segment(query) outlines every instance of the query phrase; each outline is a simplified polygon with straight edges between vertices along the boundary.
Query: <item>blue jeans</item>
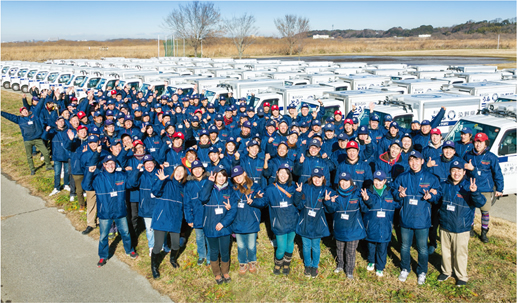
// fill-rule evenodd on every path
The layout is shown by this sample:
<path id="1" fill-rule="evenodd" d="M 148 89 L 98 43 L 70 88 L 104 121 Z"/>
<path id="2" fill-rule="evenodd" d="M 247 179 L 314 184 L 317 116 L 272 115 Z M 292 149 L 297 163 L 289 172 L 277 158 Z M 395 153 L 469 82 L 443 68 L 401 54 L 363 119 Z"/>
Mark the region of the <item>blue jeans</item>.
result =
<path id="1" fill-rule="evenodd" d="M 295 232 L 291 232 L 286 234 L 280 235 L 276 235 L 277 243 L 277 249 L 275 253 L 277 259 L 279 260 L 283 259 L 285 253 L 293 253 L 294 247 L 294 239 L 296 234 Z"/>
<path id="2" fill-rule="evenodd" d="M 131 246 L 131 238 L 129 232 L 126 216 L 122 218 L 114 219 L 99 219 L 100 237 L 99 241 L 98 254 L 101 259 L 107 259 L 109 255 L 109 251 L 108 234 L 112 224 L 114 221 L 121 236 L 126 254 L 129 254 L 135 250 Z"/>
<path id="3" fill-rule="evenodd" d="M 61 174 L 62 166 L 64 169 L 64 185 L 69 185 L 69 163 L 67 162 L 54 161 L 54 172 L 55 170 L 54 179 L 54 188 L 55 188 L 59 189 L 60 187 Z"/>
<path id="4" fill-rule="evenodd" d="M 256 245 L 257 233 L 250 233 L 248 234 L 236 234 L 237 247 L 238 251 L 238 262 L 241 264 L 246 264 L 250 262 L 254 262 L 257 261 L 256 252 Z"/>
<path id="5" fill-rule="evenodd" d="M 210 256 L 210 246 L 209 248 L 207 237 L 206 237 L 202 228 L 198 229 L 195 229 L 196 239 L 198 257 L 199 259 L 203 259 L 204 257 L 209 263 L 209 258 L 206 256 Z"/>
<path id="6" fill-rule="evenodd" d="M 231 235 L 226 235 L 228 236 L 223 236 L 215 238 L 207 238 L 209 244 L 210 250 L 210 262 L 218 262 L 219 257 L 221 258 L 221 262 L 229 262 L 230 258 L 230 247 Z"/>
<path id="7" fill-rule="evenodd" d="M 312 239 L 301 237 L 302 239 L 303 245 L 303 249 L 304 265 L 307 267 L 313 267 L 318 268 L 319 263 L 320 259 L 320 243 L 321 239 L 320 238 Z"/>
<path id="8" fill-rule="evenodd" d="M 368 241 L 368 259 L 367 257 L 368 263 L 374 263 L 375 265 L 376 270 L 380 270 L 383 271 L 386 265 L 387 258 L 387 254 L 388 242 L 382 243 L 376 242 L 372 242 Z"/>
<path id="9" fill-rule="evenodd" d="M 146 229 L 146 235 L 148 242 L 148 248 L 153 248 L 154 246 L 154 230 L 151 228 L 152 218 L 143 218 L 144 220 L 145 225 Z"/>
<path id="10" fill-rule="evenodd" d="M 426 274 L 428 270 L 428 250 L 427 243 L 429 232 L 429 228 L 421 229 L 409 229 L 401 227 L 402 244 L 401 249 L 401 268 L 406 270 L 410 273 L 410 263 L 411 259 L 410 252 L 410 248 L 412 245 L 414 235 L 415 233 L 418 255 L 418 259 L 417 274 L 424 273 Z"/>

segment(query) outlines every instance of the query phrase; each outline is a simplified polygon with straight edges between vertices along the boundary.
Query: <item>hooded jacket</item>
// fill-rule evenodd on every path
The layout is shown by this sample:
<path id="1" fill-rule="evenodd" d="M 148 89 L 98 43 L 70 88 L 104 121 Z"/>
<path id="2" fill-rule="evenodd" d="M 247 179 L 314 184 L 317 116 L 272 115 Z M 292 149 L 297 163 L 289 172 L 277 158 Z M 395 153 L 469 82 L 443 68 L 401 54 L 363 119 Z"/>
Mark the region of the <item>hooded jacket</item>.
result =
<path id="1" fill-rule="evenodd" d="M 504 178 L 500 166 L 498 157 L 487 149 L 485 149 L 482 153 L 478 154 L 476 153 L 475 148 L 465 155 L 464 159 L 467 163 L 471 160 L 473 166 L 475 167 L 473 171 L 468 171 L 469 178 L 476 178 L 478 188 L 480 192 L 493 192 L 495 187 L 497 192 L 503 192 L 504 188 Z"/>
<path id="2" fill-rule="evenodd" d="M 299 221 L 296 229 L 296 233 L 303 237 L 313 239 L 326 237 L 330 235 L 329 229 L 325 214 L 331 206 L 330 205 L 331 201 L 325 201 L 325 191 L 332 191 L 330 187 L 322 186 L 318 187 L 304 183 L 301 192 L 295 191 L 294 202 L 300 212 L 299 217 Z"/>
<path id="3" fill-rule="evenodd" d="M 200 199 L 204 207 L 203 229 L 205 234 L 208 238 L 215 238 L 230 235 L 232 232 L 231 225 L 237 213 L 237 202 L 239 198 L 235 190 L 229 187 L 228 182 L 221 188 L 217 187 L 213 181 L 207 180 L 203 186 L 200 195 Z M 231 206 L 230 210 L 226 209 L 222 201 L 228 201 Z M 216 225 L 219 223 L 223 224 L 223 228 L 219 231 L 216 230 Z"/>
<path id="4" fill-rule="evenodd" d="M 401 203 L 393 199 L 390 187 L 386 186 L 381 195 L 381 197 L 372 187 L 367 190 L 367 192 L 369 199 L 363 201 L 367 208 L 364 214 L 363 218 L 366 228 L 366 240 L 371 242 L 382 243 L 386 243 L 391 241 L 393 224 L 393 221 L 395 210 L 401 208 Z"/>
<path id="5" fill-rule="evenodd" d="M 234 187 L 234 189 L 238 197 L 239 197 L 237 201 L 237 211 L 236 216 L 231 226 L 233 233 L 240 234 L 257 233 L 260 229 L 259 225 L 261 220 L 261 212 L 259 209 L 252 207 L 248 205 L 246 195 L 242 193 Z M 257 184 L 253 182 L 251 189 L 250 197 L 254 200 L 259 198 L 257 195 L 258 192 L 262 192 L 261 187 Z"/>
<path id="6" fill-rule="evenodd" d="M 182 184 L 175 179 L 166 178 L 164 181 L 157 178 L 152 187 L 152 194 L 156 197 L 155 199 L 156 203 L 153 211 L 151 228 L 155 230 L 171 232 L 180 234 L 183 217 L 183 211 L 184 207 L 183 200 L 183 192 L 184 188 Z"/>
<path id="7" fill-rule="evenodd" d="M 347 190 L 332 191 L 331 196 L 338 195 L 334 203 L 332 201 L 329 205 L 329 211 L 333 213 L 333 235 L 336 240 L 346 242 L 359 240 L 365 238 L 366 235 L 363 221 L 361 211 L 366 208 L 361 198 L 359 187 L 353 185 Z"/>
<path id="8" fill-rule="evenodd" d="M 187 178 L 187 182 L 184 188 L 184 213 L 185 219 L 187 223 L 193 223 L 193 228 L 198 229 L 204 228 L 203 227 L 204 211 L 204 207 L 200 199 L 201 191 L 207 180 L 209 173 L 205 172 L 202 176 L 202 178 L 199 182 L 194 176 L 190 175 Z"/>

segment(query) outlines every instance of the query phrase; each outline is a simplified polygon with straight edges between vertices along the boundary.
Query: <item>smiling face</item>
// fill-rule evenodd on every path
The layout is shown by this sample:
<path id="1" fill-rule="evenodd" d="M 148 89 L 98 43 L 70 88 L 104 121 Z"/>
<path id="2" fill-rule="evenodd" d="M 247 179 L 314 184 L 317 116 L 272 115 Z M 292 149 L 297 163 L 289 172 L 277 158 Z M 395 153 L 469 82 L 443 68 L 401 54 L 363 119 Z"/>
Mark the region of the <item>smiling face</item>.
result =
<path id="1" fill-rule="evenodd" d="M 186 173 L 186 171 L 184 167 L 180 165 L 181 166 L 177 166 L 174 172 L 174 179 L 180 182 L 182 181 Z"/>
<path id="2" fill-rule="evenodd" d="M 455 182 L 459 182 L 464 178 L 465 174 L 465 170 L 461 168 L 451 168 L 450 173 L 451 177 Z"/>
<path id="3" fill-rule="evenodd" d="M 203 167 L 195 167 L 197 168 L 193 168 L 191 171 L 194 176 L 194 177 L 199 178 L 203 175 L 204 170 Z"/>
<path id="4" fill-rule="evenodd" d="M 144 167 L 147 172 L 152 172 L 155 166 L 155 163 L 152 161 L 147 161 L 144 163 Z"/>
<path id="5" fill-rule="evenodd" d="M 283 157 L 287 155 L 288 150 L 286 145 L 284 144 L 280 144 L 277 149 L 277 154 L 281 157 Z"/>
<path id="6" fill-rule="evenodd" d="M 381 190 L 386 183 L 386 180 L 382 180 L 374 179 L 373 182 L 373 184 L 375 188 L 380 190 L 380 188 Z"/>
<path id="7" fill-rule="evenodd" d="M 320 148 L 316 146 L 312 146 L 309 148 L 309 152 L 311 156 L 317 156 L 320 151 Z"/>
<path id="8" fill-rule="evenodd" d="M 350 180 L 345 180 L 343 179 L 339 181 L 339 184 L 342 189 L 347 189 L 352 185 L 352 181 Z"/>
<path id="9" fill-rule="evenodd" d="M 281 184 L 283 184 L 287 182 L 289 178 L 289 174 L 287 170 L 288 169 L 281 169 L 277 171 L 277 175 L 278 179 L 279 180 Z"/>
<path id="10" fill-rule="evenodd" d="M 209 153 L 209 157 L 212 162 L 218 162 L 219 158 L 219 153 L 214 152 L 210 152 L 212 153 Z"/>
<path id="11" fill-rule="evenodd" d="M 419 159 L 411 156 L 408 161 L 410 168 L 415 172 L 419 172 L 421 169 L 424 162 L 424 160 L 423 159 Z"/>
<path id="12" fill-rule="evenodd" d="M 454 149 L 450 147 L 446 147 L 442 149 L 443 154 L 446 159 L 451 159 L 455 154 L 455 149 Z"/>
<path id="13" fill-rule="evenodd" d="M 237 184 L 243 184 L 245 181 L 246 172 L 244 172 L 244 173 L 233 178 L 233 181 Z"/>
<path id="14" fill-rule="evenodd" d="M 321 177 L 313 176 L 312 179 L 313 184 L 318 187 L 321 186 L 322 186 L 324 178 L 325 177 Z"/>
<path id="15" fill-rule="evenodd" d="M 247 148 L 249 152 L 249 154 L 253 157 L 257 156 L 257 155 L 259 152 L 259 147 L 258 145 L 254 145 L 252 146 Z"/>
<path id="16" fill-rule="evenodd" d="M 215 180 L 217 185 L 221 186 L 227 182 L 227 178 L 222 172 L 218 172 L 216 176 L 216 180 Z"/>
<path id="17" fill-rule="evenodd" d="M 354 161 L 358 159 L 358 155 L 359 153 L 358 149 L 354 148 L 348 148 L 346 152 L 347 152 L 347 155 L 350 160 Z"/>
<path id="18" fill-rule="evenodd" d="M 478 152 L 480 153 L 481 152 L 485 149 L 486 145 L 485 141 L 475 141 L 474 144 L 474 149 Z"/>
<path id="19" fill-rule="evenodd" d="M 104 163 L 103 166 L 108 173 L 113 173 L 115 171 L 116 167 L 116 165 L 114 161 L 108 161 Z"/>
<path id="20" fill-rule="evenodd" d="M 471 137 L 472 135 L 468 133 L 461 133 L 461 142 L 463 143 L 467 143 L 471 141 Z"/>
<path id="21" fill-rule="evenodd" d="M 391 159 L 395 159 L 401 152 L 401 147 L 398 147 L 400 146 L 396 144 L 392 144 L 389 149 L 389 155 Z"/>

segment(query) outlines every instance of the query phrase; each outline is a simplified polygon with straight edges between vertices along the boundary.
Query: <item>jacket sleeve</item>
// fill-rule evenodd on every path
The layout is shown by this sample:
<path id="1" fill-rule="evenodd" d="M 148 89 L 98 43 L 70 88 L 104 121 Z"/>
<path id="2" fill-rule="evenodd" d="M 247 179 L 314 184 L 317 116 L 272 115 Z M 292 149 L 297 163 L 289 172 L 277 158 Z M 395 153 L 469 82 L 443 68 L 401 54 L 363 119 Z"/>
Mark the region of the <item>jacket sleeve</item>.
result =
<path id="1" fill-rule="evenodd" d="M 445 114 L 445 111 L 442 107 L 438 114 L 434 117 L 430 123 L 430 125 L 432 128 L 436 128 L 441 122 Z"/>
<path id="2" fill-rule="evenodd" d="M 427 201 L 433 204 L 438 204 L 438 203 L 442 196 L 442 187 L 439 183 L 439 182 L 435 176 L 431 177 L 433 178 L 429 178 L 432 180 L 430 189 L 431 188 L 437 190 L 437 195 L 431 194 L 432 198 Z"/>
<path id="3" fill-rule="evenodd" d="M 95 177 L 99 172 L 99 170 L 98 169 L 94 170 L 93 174 L 88 168 L 86 169 L 85 170 L 85 174 L 84 179 L 82 182 L 82 186 L 84 190 L 88 191 L 92 191 L 96 190 L 93 188 L 93 182 Z"/>
<path id="4" fill-rule="evenodd" d="M 203 186 L 200 193 L 200 200 L 202 203 L 203 204 L 207 204 L 209 201 L 211 194 L 212 188 L 213 190 L 214 183 L 213 181 L 207 180 Z"/>
<path id="5" fill-rule="evenodd" d="M 374 199 L 375 196 L 369 191 L 367 191 L 367 194 L 369 198 L 368 200 L 364 200 L 362 196 L 360 196 L 360 199 L 365 208 L 366 209 L 362 209 L 362 212 L 366 213 L 367 209 L 371 209 L 373 208 L 375 204 Z"/>
<path id="6" fill-rule="evenodd" d="M 41 117 L 40 117 L 42 110 L 44 106 L 47 102 L 47 99 L 43 100 L 40 99 L 40 100 L 36 106 L 36 107 L 31 108 L 33 109 L 33 113 L 36 117 L 43 118 Z"/>
<path id="7" fill-rule="evenodd" d="M 401 198 L 399 195 L 399 190 L 398 190 L 401 185 L 401 177 L 397 177 L 392 183 L 390 186 L 391 188 L 391 193 L 395 201 L 401 202 L 404 198 Z"/>
<path id="8" fill-rule="evenodd" d="M 165 183 L 166 185 L 166 179 L 164 180 L 157 179 L 156 182 L 153 182 L 152 189 L 151 191 L 153 195 L 157 197 L 161 197 L 163 195 L 164 187 Z"/>
<path id="9" fill-rule="evenodd" d="M 295 206 L 299 211 L 303 209 L 304 208 L 304 204 L 303 193 L 301 192 L 295 191 L 294 198 L 293 197 L 293 202 Z M 303 188 L 303 192 L 304 190 L 305 185 Z"/>
<path id="10" fill-rule="evenodd" d="M 2 111 L 1 112 L 1 116 L 5 118 L 14 123 L 19 124 L 19 119 L 20 117 L 16 115 L 12 114 Z"/>
<path id="11" fill-rule="evenodd" d="M 141 175 L 142 177 L 142 173 L 138 170 L 135 169 L 130 171 L 127 174 L 126 188 L 129 189 L 131 189 L 139 186 L 140 180 Z M 156 182 L 152 182 L 152 184 L 158 183 Z"/>
<path id="12" fill-rule="evenodd" d="M 188 190 L 187 186 L 183 188 L 185 189 L 183 200 L 184 207 L 184 211 L 185 221 L 188 223 L 194 223 L 193 207 L 192 202 L 191 196 L 189 191 Z"/>
<path id="13" fill-rule="evenodd" d="M 325 198 L 323 202 L 324 206 L 324 209 L 326 213 L 335 213 L 338 208 L 338 204 L 337 200 L 341 198 L 342 197 L 338 196 L 335 201 L 335 202 L 330 201 L 332 200 L 325 200 Z M 337 192 L 328 187 L 324 190 L 332 192 L 330 194 L 331 198 L 332 197 L 339 194 Z"/>
<path id="14" fill-rule="evenodd" d="M 28 104 L 30 103 L 27 102 L 27 98 L 23 97 L 25 98 L 22 98 L 22 102 L 24 107 L 28 108 L 26 109 L 29 110 L 29 112 L 32 106 Z"/>
<path id="15" fill-rule="evenodd" d="M 239 199 L 235 193 L 234 191 L 230 199 L 231 209 L 227 211 L 225 215 L 219 223 L 220 223 L 225 227 L 229 227 L 233 222 L 237 214 L 237 205 L 236 201 Z"/>
<path id="16" fill-rule="evenodd" d="M 504 188 L 504 179 L 499 162 L 498 157 L 494 155 L 492 155 L 491 166 L 492 164 L 491 170 L 493 179 L 496 187 L 496 191 L 499 192 L 503 192 Z"/>
<path id="17" fill-rule="evenodd" d="M 483 196 L 479 190 L 476 191 L 471 193 L 470 197 L 472 202 L 475 207 L 480 208 L 484 206 L 487 202 L 486 198 Z"/>
<path id="18" fill-rule="evenodd" d="M 363 160 L 367 160 L 368 159 L 373 155 L 374 151 L 374 149 L 372 141 L 373 140 L 371 137 L 371 143 L 363 145 L 365 147 L 362 151 L 363 156 Z"/>

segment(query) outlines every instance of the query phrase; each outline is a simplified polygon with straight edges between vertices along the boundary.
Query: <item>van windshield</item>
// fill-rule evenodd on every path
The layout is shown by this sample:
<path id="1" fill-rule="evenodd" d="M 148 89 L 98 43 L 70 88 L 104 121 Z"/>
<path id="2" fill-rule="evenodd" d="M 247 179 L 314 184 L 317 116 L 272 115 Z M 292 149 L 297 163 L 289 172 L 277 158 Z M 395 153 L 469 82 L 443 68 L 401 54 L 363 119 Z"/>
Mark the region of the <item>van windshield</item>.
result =
<path id="1" fill-rule="evenodd" d="M 27 74 L 27 78 L 33 78 L 36 73 L 38 70 L 32 70 Z"/>
<path id="2" fill-rule="evenodd" d="M 86 79 L 86 76 L 79 76 L 75 78 L 73 85 L 79 87 L 81 87 Z"/>
<path id="3" fill-rule="evenodd" d="M 49 72 L 45 71 L 43 72 L 41 72 L 36 75 L 36 80 L 43 80 L 47 74 Z"/>
<path id="4" fill-rule="evenodd" d="M 88 81 L 87 88 L 95 88 L 101 79 L 101 78 L 96 77 L 98 78 L 92 78 Z"/>
<path id="5" fill-rule="evenodd" d="M 9 68 L 8 66 L 4 67 L 2 70 L 2 74 L 8 73 L 7 72 Z"/>
<path id="6" fill-rule="evenodd" d="M 500 128 L 493 126 L 476 122 L 468 121 L 460 119 L 457 123 L 453 128 L 448 134 L 444 140 L 459 141 L 460 139 L 460 132 L 465 126 L 471 129 L 473 133 L 473 136 L 478 133 L 481 132 L 485 133 L 489 139 L 489 150 L 490 150 L 494 142 L 500 131 Z"/>
<path id="7" fill-rule="evenodd" d="M 27 69 L 23 69 L 19 71 L 17 75 L 19 77 L 24 77 L 28 70 Z"/>
<path id="8" fill-rule="evenodd" d="M 48 76 L 47 80 L 49 83 L 53 83 L 56 79 L 59 73 L 52 73 Z"/>

